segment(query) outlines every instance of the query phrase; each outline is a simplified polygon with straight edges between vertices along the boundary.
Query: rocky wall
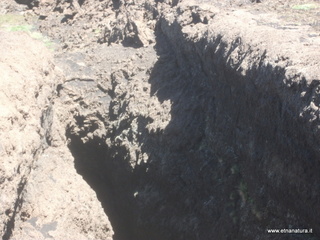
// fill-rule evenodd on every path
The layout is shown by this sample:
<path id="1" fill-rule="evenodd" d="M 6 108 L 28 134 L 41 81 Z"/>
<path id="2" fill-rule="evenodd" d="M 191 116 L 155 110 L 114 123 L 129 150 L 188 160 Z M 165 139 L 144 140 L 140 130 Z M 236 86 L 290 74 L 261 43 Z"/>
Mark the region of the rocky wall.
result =
<path id="1" fill-rule="evenodd" d="M 53 106 L 58 84 L 64 82 L 63 74 L 54 65 L 52 52 L 40 41 L 32 39 L 27 33 L 21 33 L 0 32 L 2 50 L 0 58 L 1 82 L 1 103 L 0 107 L 1 133 L 0 190 L 1 188 L 0 202 L 1 208 L 0 217 L 2 224 L 0 231 L 3 240 L 16 239 L 112 239 L 113 232 L 107 217 L 96 197 L 95 193 L 77 173 L 74 167 L 74 160 L 66 145 L 63 116 L 68 115 L 67 111 L 59 110 L 58 105 Z"/>
<path id="2" fill-rule="evenodd" d="M 64 81 L 54 80 L 54 84 L 43 84 L 50 89 L 43 99 L 50 98 L 48 107 L 41 102 L 32 120 L 40 121 L 33 125 L 40 132 L 34 149 L 41 149 L 32 157 L 28 152 L 25 167 L 16 167 L 18 156 L 13 162 L 11 172 L 17 172 L 15 180 L 10 180 L 10 174 L 5 175 L 0 186 L 9 193 L 5 203 L 3 239 L 113 239 L 117 240 L 170 239 L 196 240 L 219 239 L 284 239 L 284 235 L 267 234 L 267 228 L 313 228 L 313 234 L 285 235 L 285 239 L 318 239 L 320 230 L 318 225 L 319 183 L 319 86 L 319 55 L 314 49 L 320 42 L 309 26 L 302 26 L 298 29 L 270 25 L 259 16 L 242 9 L 226 9 L 205 1 L 45 1 L 36 6 L 31 0 L 29 6 L 39 18 L 40 29 L 61 43 L 55 55 L 55 66 L 63 72 Z M 9 133 L 5 138 L 17 136 L 12 148 L 23 138 L 18 130 L 17 135 Z"/>

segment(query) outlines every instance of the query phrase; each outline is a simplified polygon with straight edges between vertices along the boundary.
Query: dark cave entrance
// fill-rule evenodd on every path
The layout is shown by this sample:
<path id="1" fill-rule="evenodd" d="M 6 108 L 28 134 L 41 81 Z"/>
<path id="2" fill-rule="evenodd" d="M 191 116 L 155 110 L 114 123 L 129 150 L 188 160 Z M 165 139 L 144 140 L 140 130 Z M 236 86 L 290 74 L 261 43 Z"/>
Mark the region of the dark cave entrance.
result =
<path id="1" fill-rule="evenodd" d="M 132 173 L 129 172 L 123 161 L 113 157 L 115 151 L 108 149 L 108 148 L 103 140 L 99 139 L 95 139 L 83 144 L 80 136 L 73 135 L 69 128 L 66 132 L 67 138 L 71 140 L 68 146 L 74 158 L 76 170 L 96 193 L 99 201 L 100 201 L 104 210 L 110 221 L 115 233 L 114 240 L 137 240 L 136 234 L 136 226 L 132 201 L 133 203 L 132 180 Z"/>

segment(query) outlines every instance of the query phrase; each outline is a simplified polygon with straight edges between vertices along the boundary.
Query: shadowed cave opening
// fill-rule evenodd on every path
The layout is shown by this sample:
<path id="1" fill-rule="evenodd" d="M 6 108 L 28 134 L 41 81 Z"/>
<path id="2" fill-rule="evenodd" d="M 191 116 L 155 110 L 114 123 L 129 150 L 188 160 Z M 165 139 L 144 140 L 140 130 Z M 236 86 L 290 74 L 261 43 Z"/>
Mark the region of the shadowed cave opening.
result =
<path id="1" fill-rule="evenodd" d="M 97 198 L 101 203 L 104 210 L 110 221 L 115 233 L 114 238 L 116 240 L 129 240 L 144 239 L 140 237 L 138 239 L 137 235 L 133 204 L 133 192 L 132 188 L 133 180 L 133 174 L 121 159 L 110 157 L 114 150 L 108 148 L 102 139 L 95 139 L 86 143 L 83 143 L 80 136 L 72 135 L 70 129 L 66 131 L 66 136 L 71 140 L 69 146 L 68 146 L 75 160 L 75 167 L 77 171 L 97 194 Z"/>

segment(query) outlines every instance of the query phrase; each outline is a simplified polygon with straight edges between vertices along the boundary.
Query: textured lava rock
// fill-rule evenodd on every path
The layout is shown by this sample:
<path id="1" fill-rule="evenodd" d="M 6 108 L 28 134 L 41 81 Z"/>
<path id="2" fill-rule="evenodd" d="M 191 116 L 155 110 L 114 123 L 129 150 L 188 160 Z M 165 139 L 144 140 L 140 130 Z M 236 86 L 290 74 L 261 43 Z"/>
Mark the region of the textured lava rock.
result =
<path id="1" fill-rule="evenodd" d="M 26 86 L 18 81 L 18 91 L 7 80 L 4 85 L 3 101 L 11 104 L 3 106 L 5 119 L 3 137 L 9 144 L 2 147 L 4 156 L 1 179 L 2 203 L 6 206 L 1 216 L 4 226 L 3 239 L 23 239 L 47 238 L 60 239 L 111 239 L 114 229 L 114 239 L 150 240 L 177 239 L 185 240 L 230 239 L 296 239 L 295 235 L 275 235 L 266 233 L 267 228 L 312 228 L 315 233 L 300 235 L 306 239 L 318 239 L 320 230 L 318 224 L 320 152 L 319 147 L 319 53 L 313 50 L 319 48 L 319 35 L 309 26 L 302 25 L 295 28 L 279 19 L 272 13 L 258 14 L 250 8 L 252 1 L 139 1 L 44 1 L 32 10 L 40 17 L 39 27 L 42 31 L 62 43 L 55 57 L 55 64 L 64 74 L 64 81 L 47 79 L 56 79 L 56 70 L 26 73 L 26 77 L 44 74 L 43 78 L 29 80 L 31 88 L 25 93 L 21 91 Z M 23 72 L 18 66 L 36 69 L 46 62 L 39 54 L 35 65 L 25 61 L 18 65 L 2 66 L 11 75 Z M 26 136 L 27 149 L 24 153 L 21 141 Z M 242 4 L 251 11 L 233 8 Z M 23 111 L 15 105 L 27 106 Z"/>

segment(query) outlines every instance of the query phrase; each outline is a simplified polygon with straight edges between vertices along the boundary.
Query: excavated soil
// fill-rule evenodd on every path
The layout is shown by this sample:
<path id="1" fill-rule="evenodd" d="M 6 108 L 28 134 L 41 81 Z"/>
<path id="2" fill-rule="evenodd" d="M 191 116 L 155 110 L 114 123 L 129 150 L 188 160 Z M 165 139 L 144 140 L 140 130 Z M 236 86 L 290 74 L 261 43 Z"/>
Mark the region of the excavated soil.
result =
<path id="1" fill-rule="evenodd" d="M 0 231 L 3 240 L 33 239 L 170 240 L 246 239 L 265 240 L 320 239 L 319 217 L 320 191 L 319 79 L 320 73 L 320 1 L 295 0 L 233 1 L 197 0 L 145 0 L 45 0 L 6 0 L 0 2 L 0 39 L 2 48 L 0 57 L 1 89 L 0 182 L 0 219 L 3 225 Z M 271 234 L 267 229 L 308 229 L 309 233 Z"/>

